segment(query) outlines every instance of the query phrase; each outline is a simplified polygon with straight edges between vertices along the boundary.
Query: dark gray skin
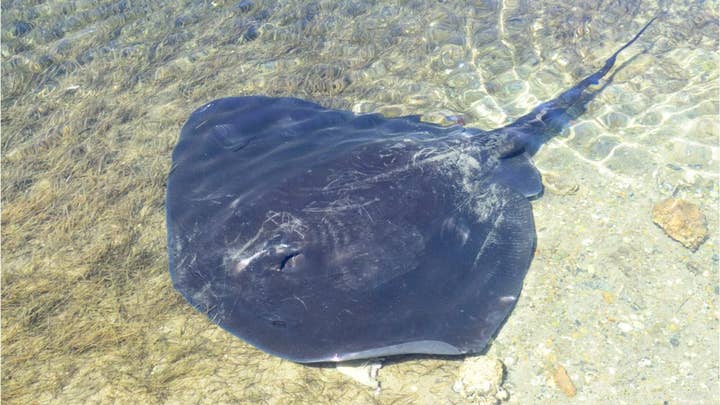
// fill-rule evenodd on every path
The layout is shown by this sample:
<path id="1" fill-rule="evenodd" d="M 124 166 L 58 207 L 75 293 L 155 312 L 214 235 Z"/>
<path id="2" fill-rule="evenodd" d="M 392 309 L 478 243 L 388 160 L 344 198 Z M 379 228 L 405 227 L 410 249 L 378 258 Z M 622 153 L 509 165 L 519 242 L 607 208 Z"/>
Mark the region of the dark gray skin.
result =
<path id="1" fill-rule="evenodd" d="M 529 200 L 542 194 L 541 178 L 529 157 L 545 139 L 580 113 L 593 94 L 586 90 L 609 72 L 618 53 L 634 42 L 650 23 L 606 61 L 605 67 L 509 126 L 488 132 L 456 126 L 444 127 L 421 122 L 415 117 L 389 118 L 330 109 L 295 98 L 243 97 L 214 100 L 195 111 L 184 126 L 174 153 L 167 191 L 167 216 L 169 267 L 174 286 L 194 306 L 227 331 L 271 354 L 298 362 L 340 361 L 412 353 L 455 355 L 482 351 L 514 308 L 535 247 L 535 229 Z"/>

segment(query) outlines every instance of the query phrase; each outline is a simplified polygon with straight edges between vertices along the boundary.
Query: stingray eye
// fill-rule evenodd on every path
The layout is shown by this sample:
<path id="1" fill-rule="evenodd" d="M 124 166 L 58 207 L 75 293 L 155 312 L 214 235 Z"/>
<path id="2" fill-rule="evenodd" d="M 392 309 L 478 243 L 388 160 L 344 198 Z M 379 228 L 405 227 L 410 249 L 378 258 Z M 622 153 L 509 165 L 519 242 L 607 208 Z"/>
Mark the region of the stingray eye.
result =
<path id="1" fill-rule="evenodd" d="M 302 252 L 296 251 L 298 252 L 293 252 L 286 255 L 282 260 L 279 265 L 279 270 L 289 269 L 294 267 L 298 265 L 302 259 Z"/>

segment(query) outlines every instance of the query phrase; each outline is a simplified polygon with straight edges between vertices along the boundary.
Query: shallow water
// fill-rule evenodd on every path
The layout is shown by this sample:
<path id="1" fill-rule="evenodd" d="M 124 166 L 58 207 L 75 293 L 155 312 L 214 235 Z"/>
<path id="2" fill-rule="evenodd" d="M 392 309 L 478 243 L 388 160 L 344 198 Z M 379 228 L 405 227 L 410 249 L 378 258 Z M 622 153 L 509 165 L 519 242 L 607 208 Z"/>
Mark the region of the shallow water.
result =
<path id="1" fill-rule="evenodd" d="M 165 254 L 164 187 L 172 149 L 187 114 L 210 99 L 236 95 L 263 94 L 303 97 L 328 106 L 389 115 L 422 114 L 426 121 L 440 122 L 459 115 L 470 126 L 487 129 L 507 124 L 592 72 L 647 21 L 664 8 L 669 12 L 620 57 L 612 82 L 590 104 L 585 113 L 539 151 L 534 158 L 550 187 L 533 205 L 539 244 L 518 305 L 486 354 L 504 361 L 509 402 L 707 403 L 718 397 L 718 187 L 720 151 L 718 144 L 718 2 L 678 2 L 500 2 L 344 1 L 207 1 L 139 2 L 89 1 L 2 2 L 2 398 L 9 403 L 105 401 L 176 402 L 221 402 L 466 403 L 452 388 L 462 360 L 418 357 L 395 359 L 380 369 L 380 393 L 352 382 L 329 367 L 305 367 L 267 356 L 225 333 L 188 307 L 170 285 Z M 710 236 L 695 253 L 672 240 L 650 219 L 653 206 L 671 195 L 695 203 L 707 217 Z M 552 370 L 558 363 L 565 367 L 578 392 L 568 399 L 553 381 Z"/>

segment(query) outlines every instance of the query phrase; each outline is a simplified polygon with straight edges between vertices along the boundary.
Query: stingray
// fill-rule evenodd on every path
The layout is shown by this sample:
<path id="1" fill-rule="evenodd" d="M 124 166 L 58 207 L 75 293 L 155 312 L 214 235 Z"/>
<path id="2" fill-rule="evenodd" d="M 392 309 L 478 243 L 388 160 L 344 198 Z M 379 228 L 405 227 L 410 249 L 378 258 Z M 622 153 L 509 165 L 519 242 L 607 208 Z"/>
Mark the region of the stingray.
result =
<path id="1" fill-rule="evenodd" d="M 270 354 L 301 363 L 339 361 L 405 354 L 455 355 L 482 352 L 514 308 L 534 252 L 536 237 L 530 200 L 542 194 L 541 176 L 530 159 L 541 143 L 582 112 L 587 102 L 600 90 L 590 91 L 612 68 L 619 53 L 635 41 L 652 21 L 607 60 L 603 67 L 557 97 L 505 127 L 488 131 L 459 126 L 441 126 L 423 122 L 416 116 L 393 118 L 332 109 L 302 99 L 255 96 L 224 98 L 209 102 L 193 112 L 183 127 L 172 157 L 166 204 L 169 268 L 173 284 L 189 303 L 227 331 Z"/>

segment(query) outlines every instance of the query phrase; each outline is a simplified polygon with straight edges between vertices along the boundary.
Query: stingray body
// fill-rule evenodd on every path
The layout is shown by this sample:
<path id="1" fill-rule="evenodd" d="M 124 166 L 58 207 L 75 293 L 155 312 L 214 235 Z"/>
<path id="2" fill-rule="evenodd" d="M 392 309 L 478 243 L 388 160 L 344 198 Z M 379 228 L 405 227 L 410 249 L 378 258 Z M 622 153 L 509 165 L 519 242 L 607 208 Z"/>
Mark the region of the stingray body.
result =
<path id="1" fill-rule="evenodd" d="M 618 53 L 637 39 L 647 27 L 611 57 L 600 70 L 511 125 L 488 132 L 458 126 L 444 127 L 421 122 L 417 117 L 385 118 L 377 114 L 359 115 L 292 98 L 242 97 L 214 100 L 195 111 L 184 126 L 174 153 L 167 191 L 167 217 L 169 266 L 173 283 L 186 299 L 220 326 L 266 352 L 298 362 L 338 361 L 410 353 L 454 355 L 482 351 L 515 306 L 533 254 L 536 235 L 529 198 L 541 195 L 543 183 L 529 156 L 547 134 L 580 112 L 592 93 L 586 91 L 610 70 Z"/>

